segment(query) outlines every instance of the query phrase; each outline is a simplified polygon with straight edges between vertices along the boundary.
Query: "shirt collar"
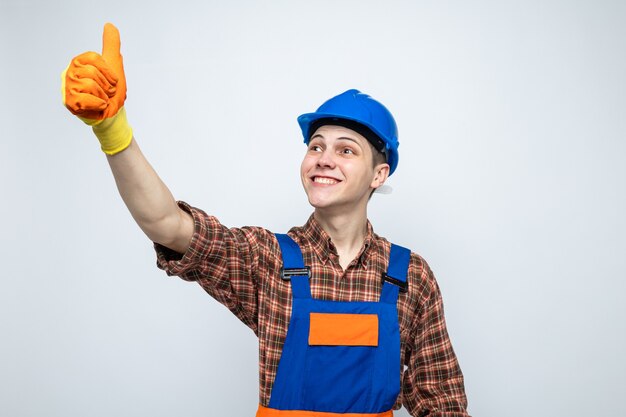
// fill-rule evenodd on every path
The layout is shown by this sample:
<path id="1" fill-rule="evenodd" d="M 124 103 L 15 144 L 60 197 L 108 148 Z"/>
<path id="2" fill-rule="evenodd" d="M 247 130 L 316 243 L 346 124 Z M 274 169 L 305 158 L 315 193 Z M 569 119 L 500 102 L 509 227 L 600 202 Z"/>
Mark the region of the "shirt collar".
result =
<path id="1" fill-rule="evenodd" d="M 314 252 L 321 263 L 325 265 L 331 257 L 338 260 L 338 255 L 337 250 L 330 237 L 315 218 L 312 213 L 302 230 L 305 238 L 310 242 Z M 368 250 L 372 245 L 374 238 L 373 228 L 368 219 L 367 224 L 367 231 L 363 246 L 358 256 L 359 260 L 363 267 L 367 267 L 367 263 L 370 251 Z"/>

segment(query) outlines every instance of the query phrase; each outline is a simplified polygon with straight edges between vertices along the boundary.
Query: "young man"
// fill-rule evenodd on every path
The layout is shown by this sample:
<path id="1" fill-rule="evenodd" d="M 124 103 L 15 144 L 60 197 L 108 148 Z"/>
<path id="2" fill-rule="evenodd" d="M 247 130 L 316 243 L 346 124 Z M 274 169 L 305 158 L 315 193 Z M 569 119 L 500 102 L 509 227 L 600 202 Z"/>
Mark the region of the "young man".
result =
<path id="1" fill-rule="evenodd" d="M 104 30 L 102 55 L 90 51 L 74 58 L 62 76 L 64 105 L 92 127 L 108 160 L 122 198 L 141 229 L 155 244 L 159 267 L 186 280 L 196 281 L 212 296 L 227 307 L 258 335 L 260 354 L 260 398 L 258 417 L 388 416 L 403 404 L 413 416 L 467 416 L 463 378 L 446 331 L 441 296 L 434 277 L 423 258 L 376 235 L 367 219 L 367 205 L 372 192 L 384 184 L 398 164 L 397 127 L 391 114 L 381 103 L 354 89 L 327 100 L 317 111 L 298 117 L 307 148 L 301 167 L 301 181 L 314 212 L 304 226 L 292 228 L 287 235 L 277 235 L 258 227 L 228 228 L 200 210 L 174 198 L 141 153 L 127 122 L 124 107 L 126 89 L 118 29 L 107 23 Z"/>

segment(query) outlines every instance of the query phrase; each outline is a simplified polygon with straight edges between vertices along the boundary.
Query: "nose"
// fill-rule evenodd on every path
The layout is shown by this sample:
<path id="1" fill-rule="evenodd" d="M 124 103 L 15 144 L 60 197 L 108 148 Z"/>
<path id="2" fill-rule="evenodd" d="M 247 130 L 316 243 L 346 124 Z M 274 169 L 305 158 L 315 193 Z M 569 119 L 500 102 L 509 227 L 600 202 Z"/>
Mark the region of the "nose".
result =
<path id="1" fill-rule="evenodd" d="M 320 153 L 316 163 L 317 167 L 322 168 L 329 168 L 331 169 L 335 167 L 335 164 L 334 155 L 331 149 L 326 149 L 321 152 Z"/>

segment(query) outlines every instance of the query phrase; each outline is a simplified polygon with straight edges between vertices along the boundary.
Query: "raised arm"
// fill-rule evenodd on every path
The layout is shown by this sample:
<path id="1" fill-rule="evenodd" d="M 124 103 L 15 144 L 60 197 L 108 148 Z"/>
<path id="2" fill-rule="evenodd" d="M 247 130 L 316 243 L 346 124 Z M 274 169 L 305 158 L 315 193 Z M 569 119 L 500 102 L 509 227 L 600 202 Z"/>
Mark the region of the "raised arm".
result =
<path id="1" fill-rule="evenodd" d="M 187 249 L 193 233 L 193 221 L 190 215 L 178 207 L 171 193 L 145 158 L 133 137 L 132 129 L 127 121 L 124 103 L 126 96 L 126 84 L 122 57 L 120 53 L 120 38 L 118 29 L 108 22 L 104 27 L 102 54 L 87 52 L 75 57 L 62 75 L 62 87 L 63 101 L 67 109 L 92 128 L 101 145 L 102 150 L 107 154 L 107 158 L 121 196 L 138 225 L 150 239 L 183 254 Z"/>

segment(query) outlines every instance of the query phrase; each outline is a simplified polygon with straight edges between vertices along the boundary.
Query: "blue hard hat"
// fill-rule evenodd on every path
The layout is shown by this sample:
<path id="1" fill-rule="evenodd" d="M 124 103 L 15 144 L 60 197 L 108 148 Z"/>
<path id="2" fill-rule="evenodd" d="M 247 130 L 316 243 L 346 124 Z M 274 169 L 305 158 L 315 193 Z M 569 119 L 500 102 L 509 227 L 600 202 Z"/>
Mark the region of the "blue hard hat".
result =
<path id="1" fill-rule="evenodd" d="M 340 125 L 351 129 L 363 135 L 376 149 L 385 154 L 388 163 L 390 167 L 390 176 L 395 170 L 398 163 L 398 149 L 399 143 L 397 126 L 392 115 L 385 106 L 368 95 L 355 89 L 351 89 L 326 101 L 313 113 L 306 113 L 297 118 L 304 137 L 304 142 L 308 143 L 310 138 L 321 125 Z"/>

